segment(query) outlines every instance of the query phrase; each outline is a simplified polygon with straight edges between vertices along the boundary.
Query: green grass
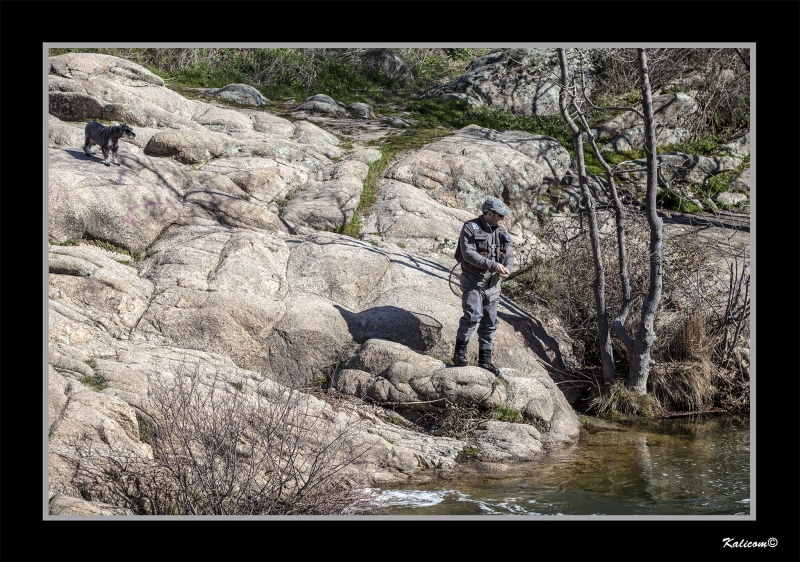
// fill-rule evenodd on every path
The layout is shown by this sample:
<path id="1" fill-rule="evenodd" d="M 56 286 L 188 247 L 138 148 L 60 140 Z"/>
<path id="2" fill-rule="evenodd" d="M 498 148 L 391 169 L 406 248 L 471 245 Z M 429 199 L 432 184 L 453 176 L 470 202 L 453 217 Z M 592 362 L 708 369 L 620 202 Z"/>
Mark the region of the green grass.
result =
<path id="1" fill-rule="evenodd" d="M 512 423 L 518 423 L 522 421 L 522 416 L 518 410 L 508 407 L 499 407 L 491 409 L 490 413 L 490 418 L 495 420 Z"/>
<path id="2" fill-rule="evenodd" d="M 139 439 L 141 443 L 152 445 L 152 429 L 150 425 L 145 418 L 144 418 L 137 412 L 135 413 L 139 432 Z"/>
<path id="3" fill-rule="evenodd" d="M 81 243 L 81 239 L 70 239 L 63 241 L 65 242 L 58 243 L 54 241 L 51 239 L 49 239 L 49 244 L 51 245 L 64 246 L 79 246 Z"/>
<path id="4" fill-rule="evenodd" d="M 472 457 L 476 456 L 479 452 L 479 448 L 476 446 L 468 445 L 470 446 L 467 446 L 461 451 L 465 456 Z"/>
<path id="5" fill-rule="evenodd" d="M 369 164 L 367 176 L 364 182 L 362 191 L 359 203 L 350 222 L 335 229 L 335 232 L 349 236 L 354 238 L 358 238 L 362 227 L 361 215 L 374 203 L 376 189 L 378 181 L 383 174 L 389 162 L 396 151 L 386 147 L 379 147 L 378 149 L 382 155 L 379 159 Z"/>
<path id="6" fill-rule="evenodd" d="M 711 135 L 705 135 L 697 139 L 683 143 L 676 143 L 665 145 L 659 148 L 659 153 L 678 152 L 695 155 L 713 156 L 718 154 L 720 145 L 724 142 L 724 139 Z"/>
<path id="7" fill-rule="evenodd" d="M 511 130 L 524 131 L 532 134 L 549 136 L 557 140 L 569 151 L 572 145 L 572 137 L 568 129 L 559 115 L 539 116 L 516 115 L 486 106 L 477 108 L 470 105 L 467 101 L 458 99 L 427 98 L 420 100 L 411 100 L 406 107 L 416 121 L 413 128 L 422 129 L 440 127 L 459 129 L 471 124 L 499 131 Z"/>
<path id="8" fill-rule="evenodd" d="M 386 420 L 390 423 L 401 426 L 404 425 L 401 418 L 395 414 L 390 412 Z"/>
<path id="9" fill-rule="evenodd" d="M 675 211 L 689 213 L 697 213 L 703 211 L 700 207 L 694 203 L 674 192 L 669 190 L 660 190 L 658 196 L 659 203 L 663 208 Z"/>
<path id="10" fill-rule="evenodd" d="M 102 375 L 96 374 L 92 376 L 85 376 L 79 379 L 79 382 L 88 386 L 95 391 L 100 391 L 108 387 L 107 381 Z"/>

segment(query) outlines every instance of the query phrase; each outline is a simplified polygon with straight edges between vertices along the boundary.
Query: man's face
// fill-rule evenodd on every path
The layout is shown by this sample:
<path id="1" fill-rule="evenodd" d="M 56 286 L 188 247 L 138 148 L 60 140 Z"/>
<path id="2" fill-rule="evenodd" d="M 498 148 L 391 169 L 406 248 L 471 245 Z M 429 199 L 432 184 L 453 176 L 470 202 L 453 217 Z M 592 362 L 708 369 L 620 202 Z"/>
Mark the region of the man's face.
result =
<path id="1" fill-rule="evenodd" d="M 504 220 L 505 216 L 496 213 L 492 211 L 488 211 L 484 214 L 484 218 L 489 226 L 495 227 L 496 226 L 502 225 Z"/>

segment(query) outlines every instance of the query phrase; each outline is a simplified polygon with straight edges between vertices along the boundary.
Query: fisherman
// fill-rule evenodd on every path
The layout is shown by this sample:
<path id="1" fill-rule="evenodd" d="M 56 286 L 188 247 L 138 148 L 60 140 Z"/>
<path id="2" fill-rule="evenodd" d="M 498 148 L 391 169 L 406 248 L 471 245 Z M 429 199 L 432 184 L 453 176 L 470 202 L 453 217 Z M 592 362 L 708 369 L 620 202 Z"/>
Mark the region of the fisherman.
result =
<path id="1" fill-rule="evenodd" d="M 468 362 L 466 353 L 469 340 L 476 326 L 479 342 L 479 359 L 478 366 L 498 375 L 500 370 L 492 364 L 493 337 L 498 325 L 497 310 L 500 297 L 501 278 L 507 278 L 511 272 L 514 260 L 513 248 L 510 239 L 503 226 L 504 219 L 512 211 L 497 197 L 489 197 L 482 205 L 482 215 L 465 223 L 461 230 L 456 257 L 461 263 L 460 285 L 462 292 L 462 309 L 464 314 L 460 320 L 453 359 L 454 366 L 467 366 Z"/>

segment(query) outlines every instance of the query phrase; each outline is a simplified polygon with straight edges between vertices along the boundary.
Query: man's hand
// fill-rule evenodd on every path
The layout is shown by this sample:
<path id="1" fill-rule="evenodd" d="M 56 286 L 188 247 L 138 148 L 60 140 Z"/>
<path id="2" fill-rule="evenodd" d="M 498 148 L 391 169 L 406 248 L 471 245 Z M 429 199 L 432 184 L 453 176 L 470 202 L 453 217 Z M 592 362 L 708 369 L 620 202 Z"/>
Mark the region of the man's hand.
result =
<path id="1" fill-rule="evenodd" d="M 500 264 L 498 264 L 495 271 L 500 277 L 504 278 L 509 276 L 510 272 L 504 265 Z"/>

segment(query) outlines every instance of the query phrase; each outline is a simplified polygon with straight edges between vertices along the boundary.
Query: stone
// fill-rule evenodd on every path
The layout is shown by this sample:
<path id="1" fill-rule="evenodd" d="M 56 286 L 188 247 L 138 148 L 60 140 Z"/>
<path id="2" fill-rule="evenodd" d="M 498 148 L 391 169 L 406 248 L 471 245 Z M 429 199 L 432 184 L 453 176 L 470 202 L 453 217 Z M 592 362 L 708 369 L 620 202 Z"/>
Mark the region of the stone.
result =
<path id="1" fill-rule="evenodd" d="M 221 88 L 209 89 L 206 93 L 218 99 L 238 104 L 257 106 L 266 105 L 269 101 L 255 88 L 249 85 L 236 83 L 227 85 Z"/>

